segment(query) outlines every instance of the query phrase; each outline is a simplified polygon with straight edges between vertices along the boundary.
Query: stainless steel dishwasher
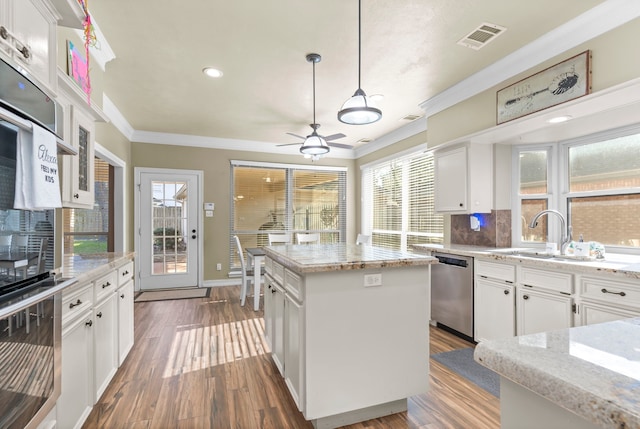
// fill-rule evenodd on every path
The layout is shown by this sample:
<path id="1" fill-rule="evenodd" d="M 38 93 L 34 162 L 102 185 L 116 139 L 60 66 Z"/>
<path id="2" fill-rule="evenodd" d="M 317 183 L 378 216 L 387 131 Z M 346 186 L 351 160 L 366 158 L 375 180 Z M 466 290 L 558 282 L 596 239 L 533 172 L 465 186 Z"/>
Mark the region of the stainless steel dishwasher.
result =
<path id="1" fill-rule="evenodd" d="M 437 322 L 437 326 L 447 328 L 467 340 L 473 340 L 473 258 L 456 255 L 437 253 L 433 253 L 440 263 L 432 265 L 431 280 L 431 320 Z"/>

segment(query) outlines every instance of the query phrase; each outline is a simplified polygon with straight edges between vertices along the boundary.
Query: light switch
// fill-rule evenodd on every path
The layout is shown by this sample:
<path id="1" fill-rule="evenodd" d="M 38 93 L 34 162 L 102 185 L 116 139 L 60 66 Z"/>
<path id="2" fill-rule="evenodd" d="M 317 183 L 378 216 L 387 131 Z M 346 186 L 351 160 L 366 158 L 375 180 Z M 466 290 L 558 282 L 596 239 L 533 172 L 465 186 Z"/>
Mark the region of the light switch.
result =
<path id="1" fill-rule="evenodd" d="M 204 203 L 204 210 L 208 210 L 213 211 L 214 209 L 214 203 Z"/>
<path id="2" fill-rule="evenodd" d="M 214 210 L 205 210 L 205 216 L 208 217 L 213 217 L 214 212 L 212 211 Z"/>

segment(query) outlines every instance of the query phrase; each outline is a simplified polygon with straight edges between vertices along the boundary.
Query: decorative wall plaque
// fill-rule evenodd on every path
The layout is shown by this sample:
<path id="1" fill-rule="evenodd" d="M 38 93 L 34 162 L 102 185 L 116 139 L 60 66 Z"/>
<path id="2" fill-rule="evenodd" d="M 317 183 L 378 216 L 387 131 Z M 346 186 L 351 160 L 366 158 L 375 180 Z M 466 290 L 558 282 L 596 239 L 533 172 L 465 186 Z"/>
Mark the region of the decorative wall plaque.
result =
<path id="1" fill-rule="evenodd" d="M 589 94 L 591 89 L 590 68 L 591 51 L 584 52 L 548 68 L 498 91 L 497 96 L 497 125 L 565 102 Z"/>

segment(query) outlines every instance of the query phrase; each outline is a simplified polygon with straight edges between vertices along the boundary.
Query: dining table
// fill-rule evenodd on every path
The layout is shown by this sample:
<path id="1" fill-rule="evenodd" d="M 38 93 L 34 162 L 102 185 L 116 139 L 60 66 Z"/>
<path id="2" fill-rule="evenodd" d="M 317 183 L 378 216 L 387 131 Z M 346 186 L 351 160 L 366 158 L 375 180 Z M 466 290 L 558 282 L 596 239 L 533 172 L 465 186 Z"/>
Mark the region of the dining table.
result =
<path id="1" fill-rule="evenodd" d="M 260 247 L 254 248 L 246 248 L 247 260 L 249 267 L 253 267 L 254 301 L 254 311 L 258 311 L 259 307 L 259 303 L 261 283 L 262 265 L 266 255 L 264 249 Z"/>
<path id="2" fill-rule="evenodd" d="M 12 251 L 0 252 L 0 268 L 4 269 L 13 270 L 14 278 L 15 280 L 17 277 L 17 270 L 20 269 L 24 270 L 26 278 L 26 271 L 28 267 L 35 264 L 38 259 L 38 252 Z"/>

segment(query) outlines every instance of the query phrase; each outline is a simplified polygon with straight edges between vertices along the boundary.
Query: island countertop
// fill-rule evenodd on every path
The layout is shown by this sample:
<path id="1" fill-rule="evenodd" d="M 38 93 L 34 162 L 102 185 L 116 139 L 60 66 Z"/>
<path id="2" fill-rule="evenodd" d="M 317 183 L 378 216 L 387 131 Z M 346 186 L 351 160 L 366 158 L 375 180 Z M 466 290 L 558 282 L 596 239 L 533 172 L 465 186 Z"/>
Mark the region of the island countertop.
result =
<path id="1" fill-rule="evenodd" d="M 264 248 L 266 255 L 292 270 L 299 273 L 306 273 L 332 271 L 403 267 L 425 265 L 437 263 L 437 259 L 430 256 L 366 245 L 346 244 L 330 244 L 308 245 L 294 245 L 270 246 Z"/>
<path id="2" fill-rule="evenodd" d="M 483 341 L 475 349 L 475 360 L 504 377 L 534 392 L 550 401 L 603 428 L 640 428 L 640 321 L 640 317 L 499 340 Z"/>

